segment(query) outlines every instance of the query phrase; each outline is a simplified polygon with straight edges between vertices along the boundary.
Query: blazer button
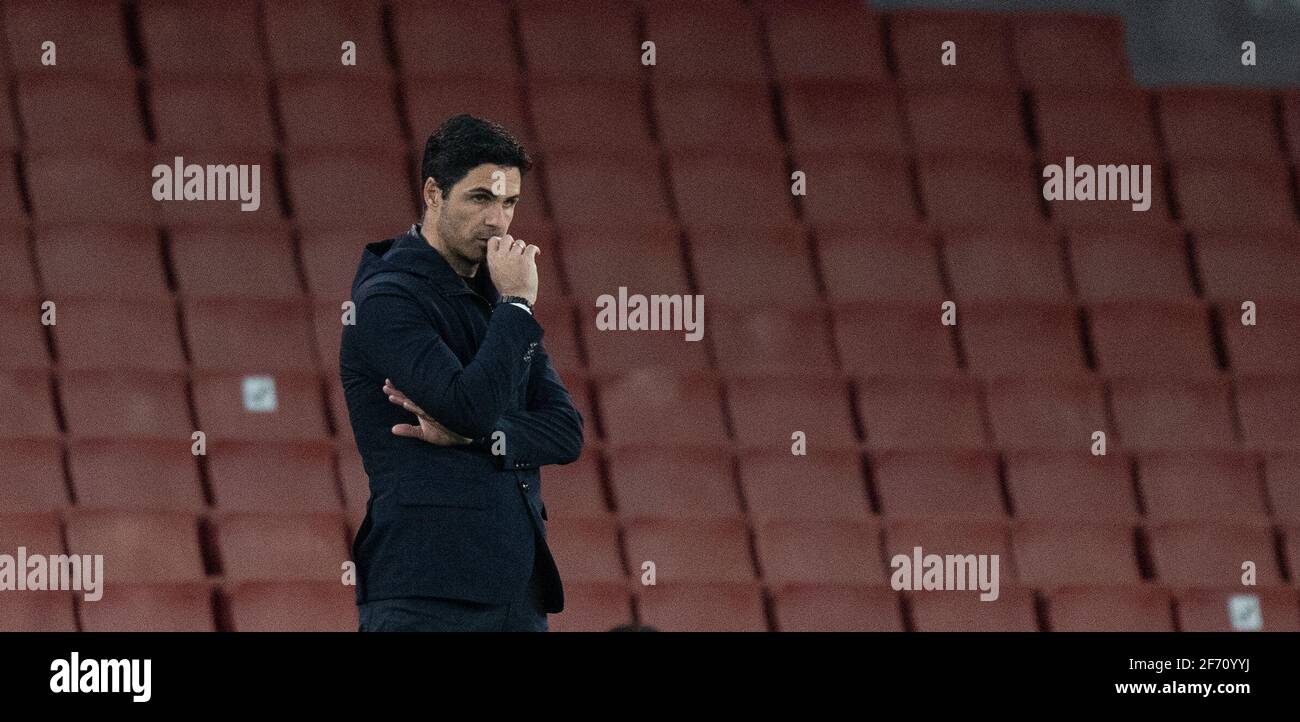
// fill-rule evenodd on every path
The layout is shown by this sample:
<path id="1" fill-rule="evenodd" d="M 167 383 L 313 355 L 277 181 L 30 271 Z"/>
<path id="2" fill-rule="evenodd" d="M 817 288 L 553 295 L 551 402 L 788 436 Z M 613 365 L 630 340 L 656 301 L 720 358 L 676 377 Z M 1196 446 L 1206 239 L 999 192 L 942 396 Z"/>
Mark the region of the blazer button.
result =
<path id="1" fill-rule="evenodd" d="M 521 489 L 525 490 L 525 491 L 529 488 L 529 484 L 526 482 L 521 482 Z"/>

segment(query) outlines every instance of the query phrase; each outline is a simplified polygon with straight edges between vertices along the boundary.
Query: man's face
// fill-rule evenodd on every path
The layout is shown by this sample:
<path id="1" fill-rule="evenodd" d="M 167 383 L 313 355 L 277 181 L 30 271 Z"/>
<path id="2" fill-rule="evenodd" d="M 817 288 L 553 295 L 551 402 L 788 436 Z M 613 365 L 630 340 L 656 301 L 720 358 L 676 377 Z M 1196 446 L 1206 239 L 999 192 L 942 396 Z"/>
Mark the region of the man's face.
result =
<path id="1" fill-rule="evenodd" d="M 491 164 L 482 164 L 470 170 L 464 178 L 454 185 L 444 200 L 435 188 L 432 193 L 437 195 L 437 212 L 434 220 L 438 234 L 448 252 L 456 254 L 469 264 L 482 263 L 486 258 L 487 240 L 494 236 L 506 236 L 521 190 L 521 174 L 518 168 Z M 432 182 L 431 178 L 425 190 L 427 198 Z"/>

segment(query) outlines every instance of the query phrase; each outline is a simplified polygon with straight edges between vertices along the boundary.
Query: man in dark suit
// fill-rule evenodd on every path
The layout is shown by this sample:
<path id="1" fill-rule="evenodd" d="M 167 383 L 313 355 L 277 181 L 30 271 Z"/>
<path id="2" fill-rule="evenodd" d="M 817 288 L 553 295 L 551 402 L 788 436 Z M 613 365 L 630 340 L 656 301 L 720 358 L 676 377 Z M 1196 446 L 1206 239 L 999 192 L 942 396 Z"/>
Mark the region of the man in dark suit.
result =
<path id="1" fill-rule="evenodd" d="M 523 147 L 501 126 L 465 114 L 449 119 L 427 140 L 421 168 L 423 220 L 395 238 L 366 246 L 354 282 L 355 324 L 344 326 L 340 362 L 350 421 L 372 490 L 365 518 L 353 543 L 361 631 L 410 630 L 547 631 L 546 615 L 563 609 L 562 582 L 546 541 L 546 510 L 541 498 L 539 467 L 576 461 L 583 444 L 582 420 L 542 345 L 543 330 L 531 313 L 537 296 L 537 247 L 506 235 L 531 161 Z"/>

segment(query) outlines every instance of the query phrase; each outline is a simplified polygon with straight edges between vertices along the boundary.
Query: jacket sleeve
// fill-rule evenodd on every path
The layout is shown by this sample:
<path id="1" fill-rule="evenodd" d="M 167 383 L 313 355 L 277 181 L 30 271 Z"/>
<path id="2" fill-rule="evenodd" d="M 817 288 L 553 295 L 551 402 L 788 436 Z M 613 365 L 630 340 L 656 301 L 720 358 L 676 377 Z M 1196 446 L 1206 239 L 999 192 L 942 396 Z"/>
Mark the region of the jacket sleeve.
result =
<path id="1" fill-rule="evenodd" d="M 463 366 L 436 329 L 432 327 L 417 301 L 400 288 L 385 287 L 373 289 L 357 306 L 356 329 L 363 358 L 375 371 L 389 379 L 418 406 L 453 432 L 472 438 L 489 434 L 510 405 L 512 392 L 528 372 L 528 353 L 539 345 L 544 331 L 527 311 L 508 304 L 492 313 L 486 335 L 474 358 Z"/>
<path id="2" fill-rule="evenodd" d="M 500 468 L 507 470 L 536 468 L 543 465 L 571 463 L 579 457 L 584 442 L 583 419 L 541 344 L 534 353 L 526 410 L 507 412 L 499 418 L 494 431 L 503 432 L 499 438 L 504 445 L 503 454 L 493 456 L 499 460 Z M 491 454 L 495 439 L 490 436 L 476 441 L 476 445 Z"/>

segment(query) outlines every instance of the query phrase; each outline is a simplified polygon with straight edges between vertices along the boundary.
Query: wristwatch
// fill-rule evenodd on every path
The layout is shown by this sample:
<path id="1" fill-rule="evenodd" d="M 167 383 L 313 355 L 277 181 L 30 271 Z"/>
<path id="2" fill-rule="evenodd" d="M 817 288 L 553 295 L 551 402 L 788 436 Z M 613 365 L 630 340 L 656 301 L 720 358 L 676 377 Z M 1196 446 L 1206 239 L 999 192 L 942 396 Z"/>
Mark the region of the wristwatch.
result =
<path id="1" fill-rule="evenodd" d="M 518 296 L 501 296 L 497 305 L 504 303 L 510 303 L 523 306 L 531 315 L 532 312 L 532 304 L 528 302 L 525 298 Z"/>

